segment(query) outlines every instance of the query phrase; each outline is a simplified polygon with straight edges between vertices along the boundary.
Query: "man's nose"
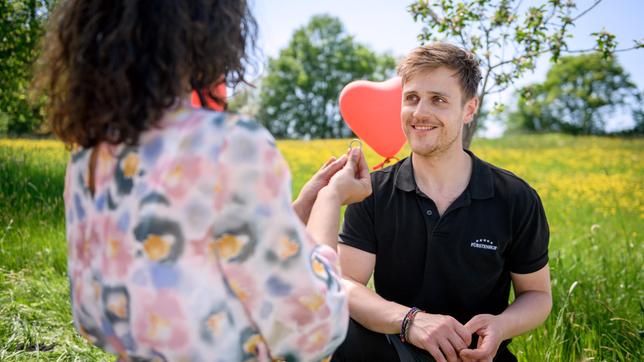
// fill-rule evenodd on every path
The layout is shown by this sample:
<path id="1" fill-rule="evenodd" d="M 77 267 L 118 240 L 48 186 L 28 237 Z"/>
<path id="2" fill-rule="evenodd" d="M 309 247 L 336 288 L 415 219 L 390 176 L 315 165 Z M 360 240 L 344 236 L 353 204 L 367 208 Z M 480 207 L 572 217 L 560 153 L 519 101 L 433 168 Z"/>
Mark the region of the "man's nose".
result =
<path id="1" fill-rule="evenodd" d="M 414 118 L 421 118 L 429 117 L 432 113 L 431 105 L 429 101 L 423 100 L 421 99 L 417 104 L 413 113 Z"/>

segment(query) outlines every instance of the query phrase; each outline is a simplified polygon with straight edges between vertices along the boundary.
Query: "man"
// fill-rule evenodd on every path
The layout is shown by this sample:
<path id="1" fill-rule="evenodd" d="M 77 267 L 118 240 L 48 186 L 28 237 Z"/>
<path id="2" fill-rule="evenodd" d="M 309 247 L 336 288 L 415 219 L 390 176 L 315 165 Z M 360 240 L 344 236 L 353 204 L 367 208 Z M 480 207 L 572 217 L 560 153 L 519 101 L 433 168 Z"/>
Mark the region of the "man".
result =
<path id="1" fill-rule="evenodd" d="M 347 338 L 333 358 L 338 361 L 436 360 L 440 361 L 517 361 L 507 347 L 510 339 L 540 325 L 548 315 L 552 305 L 547 253 L 549 233 L 546 217 L 538 195 L 529 185 L 511 173 L 486 163 L 462 147 L 462 128 L 472 120 L 480 103 L 476 95 L 481 76 L 478 63 L 472 54 L 445 42 L 416 48 L 399 64 L 398 71 L 403 83 L 401 119 L 403 129 L 412 151 L 412 155 L 393 166 L 371 174 L 373 194 L 363 201 L 347 208 L 339 248 L 342 269 L 349 295 L 351 322 Z M 376 293 L 365 286 L 373 272 Z M 514 288 L 516 300 L 508 306 L 510 284 Z"/>

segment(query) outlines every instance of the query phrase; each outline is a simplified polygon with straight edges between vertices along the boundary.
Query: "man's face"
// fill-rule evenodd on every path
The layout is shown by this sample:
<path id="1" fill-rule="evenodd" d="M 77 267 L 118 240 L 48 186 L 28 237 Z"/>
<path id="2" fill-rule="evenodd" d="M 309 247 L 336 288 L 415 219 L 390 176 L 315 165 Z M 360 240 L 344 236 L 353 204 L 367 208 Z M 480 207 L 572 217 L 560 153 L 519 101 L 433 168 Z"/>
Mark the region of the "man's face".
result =
<path id="1" fill-rule="evenodd" d="M 440 67 L 435 69 L 420 72 L 409 79 L 403 84 L 401 116 L 403 130 L 413 152 L 424 157 L 433 156 L 444 153 L 450 150 L 460 150 L 462 146 L 461 134 L 463 125 L 471 121 L 478 104 L 476 97 L 463 104 L 463 96 L 458 79 L 452 70 L 445 67 Z"/>

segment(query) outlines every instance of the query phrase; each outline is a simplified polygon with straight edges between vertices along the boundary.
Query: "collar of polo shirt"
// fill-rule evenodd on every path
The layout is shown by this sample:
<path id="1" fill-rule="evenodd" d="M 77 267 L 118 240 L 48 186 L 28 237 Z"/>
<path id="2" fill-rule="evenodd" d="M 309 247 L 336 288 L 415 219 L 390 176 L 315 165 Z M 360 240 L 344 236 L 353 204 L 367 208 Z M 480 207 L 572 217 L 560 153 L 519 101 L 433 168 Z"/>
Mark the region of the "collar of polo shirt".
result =
<path id="1" fill-rule="evenodd" d="M 472 159 L 472 173 L 466 189 L 470 192 L 471 198 L 478 199 L 487 199 L 494 196 L 493 176 L 489 164 L 481 160 L 468 150 L 464 150 Z M 403 160 L 401 165 L 395 177 L 395 184 L 398 189 L 406 192 L 417 191 L 417 186 L 415 181 L 411 154 L 410 156 Z"/>

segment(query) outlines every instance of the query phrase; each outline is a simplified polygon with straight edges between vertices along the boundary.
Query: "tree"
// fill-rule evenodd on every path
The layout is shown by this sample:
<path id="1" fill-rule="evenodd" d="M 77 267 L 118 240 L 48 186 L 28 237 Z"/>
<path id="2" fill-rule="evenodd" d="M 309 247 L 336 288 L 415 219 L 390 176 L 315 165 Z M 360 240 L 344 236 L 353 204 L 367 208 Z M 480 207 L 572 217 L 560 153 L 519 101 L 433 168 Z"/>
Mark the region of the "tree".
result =
<path id="1" fill-rule="evenodd" d="M 483 77 L 482 86 L 478 95 L 482 105 L 487 95 L 504 91 L 527 71 L 534 69 L 537 58 L 544 54 L 550 54 L 552 61 L 556 62 L 563 53 L 584 53 L 596 51 L 607 57 L 616 52 L 644 48 L 644 39 L 634 42 L 633 47 L 617 49 L 617 42 L 614 35 L 604 30 L 592 34 L 596 40 L 596 47 L 592 49 L 582 49 L 572 50 L 568 48 L 567 41 L 575 22 L 599 4 L 603 0 L 596 0 L 586 9 L 577 12 L 575 0 L 548 0 L 537 6 L 522 6 L 523 0 L 469 0 L 465 1 L 439 0 L 418 0 L 408 7 L 415 21 L 422 21 L 425 26 L 418 37 L 421 42 L 448 40 L 459 44 L 466 49 L 478 55 L 481 62 Z M 469 147 L 479 117 L 464 128 L 463 138 L 465 148 Z"/>
<path id="2" fill-rule="evenodd" d="M 39 106 L 30 104 L 29 99 L 29 87 L 31 80 L 31 67 L 38 54 L 38 47 L 40 39 L 44 32 L 44 25 L 55 0 L 1 0 L 0 6 L 0 133 L 19 134 L 31 133 L 39 127 L 43 119 Z"/>
<path id="3" fill-rule="evenodd" d="M 511 127 L 532 131 L 552 131 L 579 134 L 605 134 L 605 121 L 620 108 L 630 109 L 634 119 L 638 118 L 638 112 L 642 111 L 641 96 L 636 85 L 631 81 L 630 77 L 612 56 L 605 58 L 599 53 L 563 57 L 548 71 L 545 82 L 527 86 L 520 90 L 517 111 L 510 116 Z"/>
<path id="4" fill-rule="evenodd" d="M 260 101 L 259 96 L 261 79 L 260 81 L 248 83 L 241 83 L 235 88 L 231 97 L 228 102 L 227 111 L 243 114 L 252 118 L 257 118 L 260 108 Z"/>
<path id="5" fill-rule="evenodd" d="M 308 23 L 295 31 L 287 47 L 281 50 L 278 57 L 269 59 L 267 76 L 261 81 L 259 120 L 278 138 L 334 138 L 351 136 L 351 132 L 341 119 L 338 106 L 338 97 L 341 90 L 348 83 L 357 79 L 384 80 L 394 75 L 395 60 L 390 55 L 378 55 L 365 46 L 354 41 L 353 37 L 347 34 L 339 19 L 326 15 L 316 15 Z"/>

